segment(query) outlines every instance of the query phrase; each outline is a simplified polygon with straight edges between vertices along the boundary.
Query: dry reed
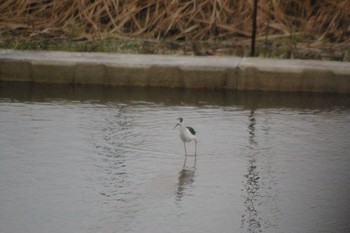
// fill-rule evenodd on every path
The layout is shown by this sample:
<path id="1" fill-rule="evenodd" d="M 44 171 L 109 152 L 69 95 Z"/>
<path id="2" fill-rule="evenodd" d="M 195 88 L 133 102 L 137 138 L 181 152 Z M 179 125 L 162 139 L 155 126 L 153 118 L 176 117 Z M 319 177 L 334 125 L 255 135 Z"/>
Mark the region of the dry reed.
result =
<path id="1" fill-rule="evenodd" d="M 119 38 L 167 39 L 174 40 L 206 41 L 223 40 L 238 37 L 249 37 L 251 33 L 251 18 L 253 1 L 247 0 L 149 0 L 142 1 L 138 0 L 78 0 L 74 1 L 66 0 L 2 0 L 0 4 L 0 28 L 3 32 L 16 31 L 33 35 L 38 33 L 72 38 L 99 39 L 108 37 Z M 331 0 L 317 1 L 295 0 L 260 0 L 258 14 L 258 36 L 264 36 L 267 26 L 271 35 L 287 36 L 293 33 L 300 33 L 305 36 L 311 37 L 317 40 L 328 40 L 336 42 L 349 41 L 350 29 L 350 0 Z"/>

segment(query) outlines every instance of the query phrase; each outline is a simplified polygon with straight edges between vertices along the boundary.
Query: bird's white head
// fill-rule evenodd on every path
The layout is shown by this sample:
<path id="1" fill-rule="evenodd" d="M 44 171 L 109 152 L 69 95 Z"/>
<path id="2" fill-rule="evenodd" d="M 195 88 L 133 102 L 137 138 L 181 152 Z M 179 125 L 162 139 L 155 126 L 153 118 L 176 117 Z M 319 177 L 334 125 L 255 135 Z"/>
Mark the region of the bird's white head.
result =
<path id="1" fill-rule="evenodd" d="M 183 118 L 179 117 L 181 118 L 178 118 L 176 119 L 180 121 L 175 125 L 174 130 L 177 126 L 182 125 L 183 121 Z"/>

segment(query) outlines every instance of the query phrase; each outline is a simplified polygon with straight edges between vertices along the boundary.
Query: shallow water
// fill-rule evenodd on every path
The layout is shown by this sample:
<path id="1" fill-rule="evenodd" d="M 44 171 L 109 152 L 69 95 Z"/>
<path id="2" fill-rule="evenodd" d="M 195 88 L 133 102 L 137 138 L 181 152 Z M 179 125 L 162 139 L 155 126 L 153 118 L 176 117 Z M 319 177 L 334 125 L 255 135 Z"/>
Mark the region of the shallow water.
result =
<path id="1" fill-rule="evenodd" d="M 350 95 L 294 94 L 247 92 L 200 91 L 188 90 L 53 86 L 0 83 L 0 232 L 31 232 L 40 233 L 53 232 L 100 233 L 121 232 L 285 232 L 350 232 Z M 198 147 L 197 156 L 193 156 L 194 144 L 188 144 L 187 149 L 191 153 L 183 170 L 184 152 L 178 130 L 172 130 L 181 115 L 186 123 L 197 130 Z"/>

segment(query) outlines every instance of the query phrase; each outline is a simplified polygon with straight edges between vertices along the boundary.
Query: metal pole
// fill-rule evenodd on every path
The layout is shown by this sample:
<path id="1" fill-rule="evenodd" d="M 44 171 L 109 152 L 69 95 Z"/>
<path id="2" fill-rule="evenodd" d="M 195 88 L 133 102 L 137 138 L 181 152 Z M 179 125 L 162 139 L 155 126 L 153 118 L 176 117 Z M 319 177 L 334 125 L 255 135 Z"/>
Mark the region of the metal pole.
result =
<path id="1" fill-rule="evenodd" d="M 251 45 L 251 55 L 252 57 L 255 56 L 255 47 L 256 35 L 257 19 L 257 6 L 258 0 L 254 0 L 253 12 L 252 21 L 252 28 Z"/>

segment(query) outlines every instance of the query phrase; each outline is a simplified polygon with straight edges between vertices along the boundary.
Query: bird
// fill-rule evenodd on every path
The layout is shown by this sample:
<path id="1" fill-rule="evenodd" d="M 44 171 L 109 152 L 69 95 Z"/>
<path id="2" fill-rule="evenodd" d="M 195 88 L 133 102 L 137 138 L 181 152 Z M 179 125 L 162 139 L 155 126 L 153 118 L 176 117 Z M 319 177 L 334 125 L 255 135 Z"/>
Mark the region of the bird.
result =
<path id="1" fill-rule="evenodd" d="M 194 141 L 195 143 L 195 157 L 196 155 L 197 148 L 196 131 L 191 127 L 185 127 L 183 124 L 184 120 L 181 117 L 176 119 L 179 121 L 174 128 L 175 129 L 179 125 L 180 137 L 184 144 L 185 156 L 186 154 L 185 162 L 187 158 L 187 154 L 186 143 L 188 143 Z"/>

